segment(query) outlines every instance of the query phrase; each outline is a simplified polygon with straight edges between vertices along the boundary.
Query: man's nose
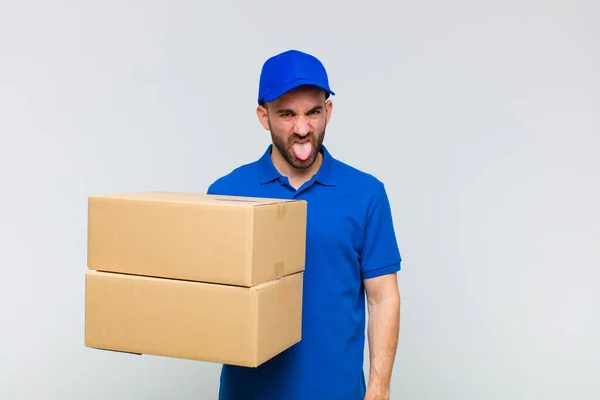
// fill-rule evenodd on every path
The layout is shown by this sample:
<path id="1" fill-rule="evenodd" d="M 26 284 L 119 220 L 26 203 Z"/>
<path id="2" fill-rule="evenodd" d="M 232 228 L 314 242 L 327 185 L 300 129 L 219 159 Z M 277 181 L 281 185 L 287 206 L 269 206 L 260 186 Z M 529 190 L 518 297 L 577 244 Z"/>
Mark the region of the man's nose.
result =
<path id="1" fill-rule="evenodd" d="M 295 125 L 294 129 L 295 133 L 301 136 L 305 136 L 309 134 L 310 130 L 310 126 L 307 118 L 303 116 L 298 116 L 296 119 Z"/>

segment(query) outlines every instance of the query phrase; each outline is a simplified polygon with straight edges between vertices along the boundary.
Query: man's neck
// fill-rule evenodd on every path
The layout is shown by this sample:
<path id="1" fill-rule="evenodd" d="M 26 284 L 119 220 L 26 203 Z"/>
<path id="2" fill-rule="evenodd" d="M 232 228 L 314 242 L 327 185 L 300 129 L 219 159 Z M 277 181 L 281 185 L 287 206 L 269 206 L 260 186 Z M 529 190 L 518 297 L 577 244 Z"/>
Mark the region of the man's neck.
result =
<path id="1" fill-rule="evenodd" d="M 322 152 L 319 152 L 315 161 L 311 167 L 306 169 L 299 169 L 292 167 L 274 147 L 271 155 L 271 159 L 278 172 L 288 178 L 290 184 L 296 189 L 300 188 L 304 183 L 308 181 L 317 173 L 323 162 L 323 156 Z"/>

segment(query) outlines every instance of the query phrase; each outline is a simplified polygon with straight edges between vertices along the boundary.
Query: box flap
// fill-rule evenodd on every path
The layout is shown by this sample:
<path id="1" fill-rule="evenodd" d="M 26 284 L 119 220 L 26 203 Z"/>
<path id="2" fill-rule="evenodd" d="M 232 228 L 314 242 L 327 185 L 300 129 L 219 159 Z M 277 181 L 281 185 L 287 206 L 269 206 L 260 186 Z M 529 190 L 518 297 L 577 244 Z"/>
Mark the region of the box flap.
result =
<path id="1" fill-rule="evenodd" d="M 253 207 L 267 205 L 277 204 L 295 201 L 296 200 L 284 199 L 263 198 L 249 197 L 200 194 L 172 192 L 151 191 L 149 192 L 124 193 L 90 196 L 90 201 L 97 199 L 111 199 L 126 200 L 155 201 L 184 203 L 208 205 L 214 204 L 220 206 L 244 206 Z"/>
<path id="2" fill-rule="evenodd" d="M 256 312 L 257 324 L 255 364 L 259 365 L 302 340 L 302 309 L 303 271 L 272 281 L 263 283 L 250 289 L 256 298 Z"/>

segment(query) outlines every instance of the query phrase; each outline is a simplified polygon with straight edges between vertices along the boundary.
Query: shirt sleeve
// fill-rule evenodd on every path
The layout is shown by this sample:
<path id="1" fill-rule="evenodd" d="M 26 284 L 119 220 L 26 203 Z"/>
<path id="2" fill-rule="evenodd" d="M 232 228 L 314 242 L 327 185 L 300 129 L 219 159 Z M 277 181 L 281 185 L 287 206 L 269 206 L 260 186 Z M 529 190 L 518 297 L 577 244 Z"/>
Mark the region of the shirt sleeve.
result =
<path id="1" fill-rule="evenodd" d="M 361 274 L 363 279 L 367 279 L 400 271 L 401 257 L 397 242 L 394 224 L 389 200 L 384 184 L 378 181 L 375 193 L 369 205 L 365 228 L 364 243 L 361 256 Z"/>
<path id="2" fill-rule="evenodd" d="M 229 193 L 226 189 L 225 191 L 225 186 L 222 182 L 223 178 L 219 178 L 211 184 L 209 186 L 207 190 L 207 194 L 210 195 L 228 195 Z"/>
<path id="3" fill-rule="evenodd" d="M 218 190 L 217 189 L 217 182 L 212 182 L 214 183 L 210 184 L 207 190 L 207 195 L 216 195 L 220 194 Z"/>

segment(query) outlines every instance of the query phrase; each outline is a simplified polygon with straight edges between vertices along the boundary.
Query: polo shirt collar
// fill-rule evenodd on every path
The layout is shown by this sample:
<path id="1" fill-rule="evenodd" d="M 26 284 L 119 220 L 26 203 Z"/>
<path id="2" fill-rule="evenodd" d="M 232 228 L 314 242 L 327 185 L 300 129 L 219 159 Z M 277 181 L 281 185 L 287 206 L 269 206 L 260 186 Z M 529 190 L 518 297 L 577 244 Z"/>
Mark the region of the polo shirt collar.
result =
<path id="1" fill-rule="evenodd" d="M 282 176 L 272 163 L 271 157 L 271 153 L 273 145 L 271 143 L 258 162 L 258 177 L 261 185 L 271 182 L 278 179 Z M 322 144 L 321 149 L 323 156 L 323 161 L 321 166 L 312 180 L 321 184 L 331 186 L 335 185 L 334 172 L 334 160 L 326 147 Z"/>

